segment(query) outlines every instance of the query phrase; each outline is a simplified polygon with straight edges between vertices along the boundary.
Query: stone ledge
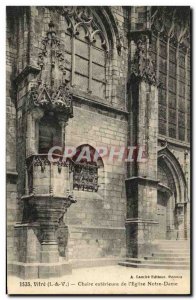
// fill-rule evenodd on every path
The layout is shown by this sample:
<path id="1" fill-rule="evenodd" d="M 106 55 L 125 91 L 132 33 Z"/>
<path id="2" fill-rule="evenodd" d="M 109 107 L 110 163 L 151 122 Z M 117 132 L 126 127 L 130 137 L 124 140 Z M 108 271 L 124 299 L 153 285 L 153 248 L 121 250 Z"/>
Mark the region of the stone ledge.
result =
<path id="1" fill-rule="evenodd" d="M 7 176 L 16 176 L 17 177 L 18 176 L 18 172 L 14 170 L 7 170 L 6 173 Z"/>
<path id="2" fill-rule="evenodd" d="M 55 200 L 61 200 L 62 198 L 66 199 L 68 198 L 67 196 L 63 194 L 62 195 L 56 194 L 52 194 L 54 193 L 48 194 L 48 193 L 46 194 L 34 194 L 24 195 L 20 198 L 23 200 L 28 200 L 33 198 L 37 199 L 35 198 L 48 198 L 48 197 L 52 199 L 55 198 Z"/>
<path id="3" fill-rule="evenodd" d="M 82 93 L 78 93 L 75 91 L 73 91 L 73 100 L 87 104 L 93 106 L 97 108 L 99 107 L 99 108 L 119 114 L 122 114 L 128 116 L 129 112 L 127 110 L 119 109 L 115 107 L 111 106 L 113 105 L 108 105 L 102 102 L 99 102 L 99 98 L 93 99 L 89 94 L 89 97 L 82 95 L 80 94 Z"/>
<path id="4" fill-rule="evenodd" d="M 27 227 L 38 227 L 41 225 L 37 223 L 36 222 L 32 223 L 26 223 L 16 222 L 14 226 L 14 228 Z"/>
<path id="5" fill-rule="evenodd" d="M 140 224 L 138 223 L 153 224 L 158 224 L 158 222 L 150 219 L 135 218 L 128 218 L 130 219 L 126 219 L 125 224 L 126 225 L 136 223 Z"/>
<path id="6" fill-rule="evenodd" d="M 160 181 L 150 178 L 146 177 L 142 177 L 138 176 L 139 177 L 133 177 L 125 179 L 126 184 L 127 183 L 129 182 L 138 183 L 145 183 L 145 182 L 150 184 L 153 185 L 157 186 L 159 182 Z"/>
<path id="7" fill-rule="evenodd" d="M 167 136 L 161 135 L 159 133 L 158 137 L 158 141 L 164 141 L 164 143 L 166 139 L 168 143 L 175 146 L 180 147 L 181 147 L 185 148 L 190 149 L 191 146 L 189 145 L 191 144 L 185 141 L 181 141 Z"/>
<path id="8" fill-rule="evenodd" d="M 165 193 L 169 196 L 171 196 L 173 194 L 171 190 L 171 189 L 164 185 L 160 183 L 158 185 L 158 191 Z"/>

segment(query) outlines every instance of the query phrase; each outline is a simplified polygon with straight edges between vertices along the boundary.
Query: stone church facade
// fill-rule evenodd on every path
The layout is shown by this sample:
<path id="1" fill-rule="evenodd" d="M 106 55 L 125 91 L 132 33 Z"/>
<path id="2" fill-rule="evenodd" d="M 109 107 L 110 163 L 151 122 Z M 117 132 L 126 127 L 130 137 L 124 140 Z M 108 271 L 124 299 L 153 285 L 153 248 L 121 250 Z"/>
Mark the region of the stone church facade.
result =
<path id="1" fill-rule="evenodd" d="M 132 258 L 140 258 L 149 254 L 156 240 L 189 240 L 190 236 L 190 55 L 190 7 L 183 7 L 74 7 L 40 7 L 7 7 L 7 34 L 6 38 L 7 82 L 7 216 L 7 252 L 8 274 L 13 274 L 23 278 L 40 278 L 64 275 L 71 272 L 71 268 L 116 264 L 127 257 Z M 64 162 L 56 152 L 57 162 L 50 162 L 47 155 L 48 150 L 55 145 L 63 147 L 68 145 L 80 150 L 85 144 L 94 152 L 99 146 L 114 147 L 145 146 L 147 159 L 143 162 L 125 162 L 117 159 L 110 161 L 100 155 L 96 163 L 77 163 L 71 158 Z"/>

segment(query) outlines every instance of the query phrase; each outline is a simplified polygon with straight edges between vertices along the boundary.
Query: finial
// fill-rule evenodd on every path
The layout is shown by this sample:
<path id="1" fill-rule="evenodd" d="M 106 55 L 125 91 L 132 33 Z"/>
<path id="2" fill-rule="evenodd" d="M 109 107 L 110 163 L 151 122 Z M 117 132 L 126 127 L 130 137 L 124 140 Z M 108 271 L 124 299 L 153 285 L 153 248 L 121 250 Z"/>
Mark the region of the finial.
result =
<path id="1" fill-rule="evenodd" d="M 51 19 L 48 25 L 51 32 L 53 28 L 54 30 L 54 24 L 52 20 Z"/>
<path id="2" fill-rule="evenodd" d="M 53 21 L 51 20 L 48 25 L 49 29 L 48 33 L 51 37 L 55 37 L 56 35 L 56 31 L 55 33 L 54 26 L 55 28 Z"/>

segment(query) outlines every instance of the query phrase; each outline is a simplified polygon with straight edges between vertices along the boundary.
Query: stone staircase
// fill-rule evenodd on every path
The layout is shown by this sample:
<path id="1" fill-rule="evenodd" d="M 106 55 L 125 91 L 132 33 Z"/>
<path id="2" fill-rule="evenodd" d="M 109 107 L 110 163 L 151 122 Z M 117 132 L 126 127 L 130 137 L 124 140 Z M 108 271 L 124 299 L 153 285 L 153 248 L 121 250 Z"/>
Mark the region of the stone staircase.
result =
<path id="1" fill-rule="evenodd" d="M 124 261 L 119 263 L 119 265 L 128 267 L 139 268 L 143 268 L 166 269 L 178 269 L 185 270 L 190 268 L 190 241 L 186 240 L 157 240 L 153 245 L 154 250 L 153 250 L 151 255 L 141 258 L 128 258 Z"/>

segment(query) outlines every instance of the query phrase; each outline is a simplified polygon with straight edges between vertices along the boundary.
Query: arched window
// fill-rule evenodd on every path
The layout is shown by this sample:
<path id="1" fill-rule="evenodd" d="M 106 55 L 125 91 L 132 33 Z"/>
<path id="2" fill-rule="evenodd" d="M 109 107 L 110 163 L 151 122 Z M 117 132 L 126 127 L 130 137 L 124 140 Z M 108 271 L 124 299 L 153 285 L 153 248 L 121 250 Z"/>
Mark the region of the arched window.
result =
<path id="1" fill-rule="evenodd" d="M 89 145 L 82 145 L 77 148 L 77 149 L 76 153 L 73 158 L 72 158 L 74 162 L 73 183 L 73 189 L 77 190 L 88 191 L 97 192 L 100 187 L 100 183 L 102 182 L 103 172 L 103 162 L 101 158 L 93 147 Z"/>
<path id="2" fill-rule="evenodd" d="M 67 63 L 67 77 L 73 87 L 75 86 L 81 90 L 82 90 L 103 99 L 107 97 L 106 93 L 107 63 L 107 54 L 109 50 L 109 45 L 107 39 L 107 35 L 104 29 L 104 26 L 100 26 L 96 21 L 90 9 L 86 7 L 64 7 L 64 13 L 61 17 L 61 36 L 64 41 Z"/>

